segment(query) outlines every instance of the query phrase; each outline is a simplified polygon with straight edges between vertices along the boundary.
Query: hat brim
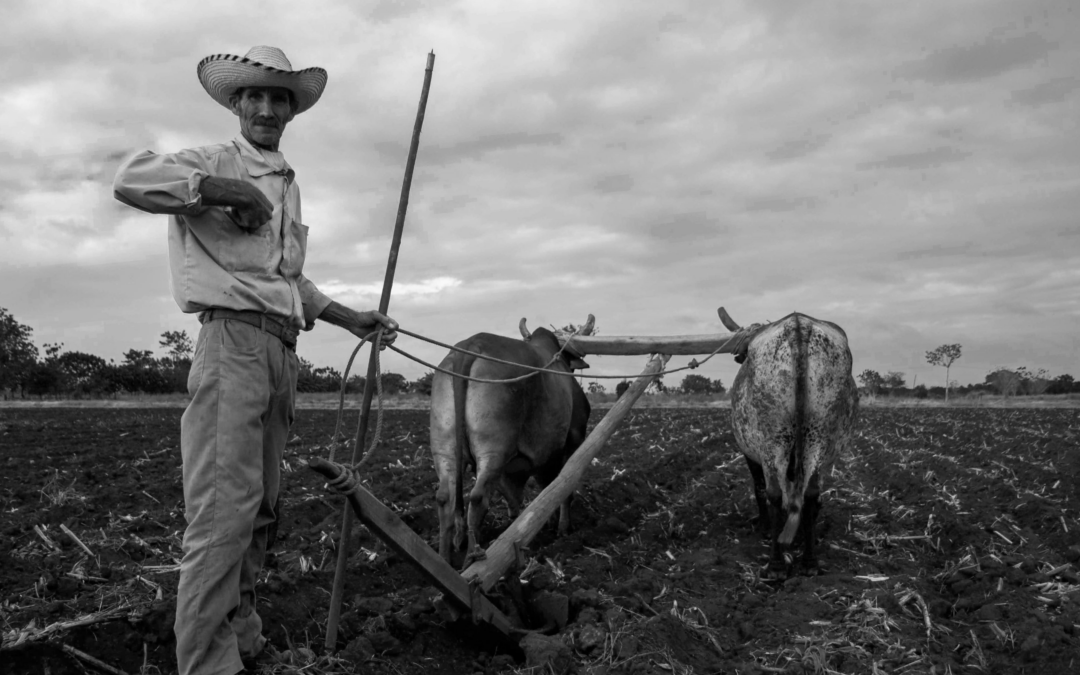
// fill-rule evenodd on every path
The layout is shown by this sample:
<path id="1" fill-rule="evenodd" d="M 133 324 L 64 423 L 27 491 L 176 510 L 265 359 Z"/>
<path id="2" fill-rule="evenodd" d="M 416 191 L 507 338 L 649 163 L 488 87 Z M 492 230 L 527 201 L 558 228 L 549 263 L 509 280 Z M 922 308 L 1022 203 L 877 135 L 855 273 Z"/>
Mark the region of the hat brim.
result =
<path id="1" fill-rule="evenodd" d="M 327 73 L 324 69 L 315 67 L 294 71 L 287 71 L 272 67 L 244 57 L 226 54 L 207 56 L 198 64 L 197 71 L 200 82 L 209 95 L 221 105 L 231 110 L 229 98 L 239 87 L 283 87 L 293 92 L 298 104 L 295 114 L 299 114 L 311 108 L 321 97 L 327 81 Z"/>

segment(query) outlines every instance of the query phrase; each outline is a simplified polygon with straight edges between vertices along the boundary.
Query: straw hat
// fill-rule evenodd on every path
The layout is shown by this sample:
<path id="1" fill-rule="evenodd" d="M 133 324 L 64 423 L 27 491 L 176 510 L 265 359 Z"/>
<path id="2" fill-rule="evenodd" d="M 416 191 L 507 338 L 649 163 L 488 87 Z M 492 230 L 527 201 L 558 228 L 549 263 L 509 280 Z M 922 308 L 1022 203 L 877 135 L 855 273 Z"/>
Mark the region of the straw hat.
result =
<path id="1" fill-rule="evenodd" d="M 281 49 L 268 46 L 254 46 L 243 57 L 227 54 L 217 54 L 206 57 L 198 64 L 197 73 L 202 86 L 218 103 L 231 110 L 229 97 L 238 87 L 283 87 L 292 91 L 298 102 L 297 114 L 304 112 L 315 104 L 321 96 L 327 80 L 327 73 L 323 68 L 315 67 L 295 71 Z"/>

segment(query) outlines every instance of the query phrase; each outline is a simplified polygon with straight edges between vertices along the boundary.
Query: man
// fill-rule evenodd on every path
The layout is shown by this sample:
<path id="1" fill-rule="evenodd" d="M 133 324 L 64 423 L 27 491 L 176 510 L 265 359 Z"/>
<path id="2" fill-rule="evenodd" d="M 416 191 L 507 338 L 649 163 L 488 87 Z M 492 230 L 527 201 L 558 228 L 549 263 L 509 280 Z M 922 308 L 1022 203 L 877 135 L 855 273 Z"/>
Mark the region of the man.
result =
<path id="1" fill-rule="evenodd" d="M 144 150 L 121 167 L 113 184 L 116 199 L 149 213 L 170 214 L 168 232 L 172 291 L 181 311 L 198 314 L 202 324 L 188 382 L 191 401 L 181 420 L 181 442 L 186 523 L 175 622 L 179 675 L 234 675 L 265 646 L 254 587 L 264 557 L 269 527 L 276 521 L 280 461 L 293 417 L 298 363 L 295 348 L 298 331 L 311 329 L 316 318 L 346 329 L 359 337 L 383 329 L 382 344 L 394 342 L 397 323 L 376 311 L 358 312 L 330 300 L 302 274 L 309 228 L 302 224 L 299 193 L 293 171 L 277 148 L 286 125 L 318 102 L 328 77 L 321 67 L 294 71 L 281 49 L 254 47 L 243 57 L 222 54 L 208 57 L 197 66 L 198 78 L 211 97 L 239 117 L 241 133 L 232 142 L 159 155 Z"/>

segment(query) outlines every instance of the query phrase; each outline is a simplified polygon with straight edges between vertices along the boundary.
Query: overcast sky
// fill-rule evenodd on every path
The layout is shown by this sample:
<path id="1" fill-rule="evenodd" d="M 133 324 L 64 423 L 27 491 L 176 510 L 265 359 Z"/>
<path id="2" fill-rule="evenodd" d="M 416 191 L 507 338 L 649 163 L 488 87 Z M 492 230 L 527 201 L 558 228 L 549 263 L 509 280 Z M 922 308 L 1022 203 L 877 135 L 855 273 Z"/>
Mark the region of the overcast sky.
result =
<path id="1" fill-rule="evenodd" d="M 437 56 L 390 311 L 404 328 L 450 343 L 482 331 L 515 336 L 523 315 L 531 327 L 582 323 L 590 311 L 606 336 L 723 333 L 715 309 L 722 304 L 741 324 L 778 319 L 794 310 L 839 323 L 848 333 L 856 370 L 904 371 L 908 383 L 943 384 L 944 370 L 925 364 L 925 352 L 947 342 L 964 346 L 951 374 L 962 383 L 977 382 L 998 365 L 1080 375 L 1080 37 L 1080 8 L 1068 0 L 889 2 L 688 1 L 228 2 L 211 3 L 6 1 L 0 38 L 0 305 L 34 330 L 33 338 L 120 361 L 126 349 L 156 349 L 163 330 L 198 331 L 196 318 L 180 313 L 169 292 L 165 216 L 144 215 L 113 200 L 111 184 L 120 162 L 141 149 L 165 152 L 230 140 L 238 131 L 238 120 L 204 93 L 194 73 L 201 58 L 267 44 L 282 47 L 295 68 L 324 66 L 330 78 L 321 102 L 289 124 L 281 148 L 297 172 L 310 239 L 305 274 L 332 298 L 359 309 L 377 308 L 427 52 Z M 323 323 L 300 337 L 300 356 L 342 370 L 356 339 Z M 638 373 L 645 358 L 590 357 L 590 374 Z M 697 372 L 730 384 L 738 366 L 719 355 Z M 415 379 L 427 369 L 388 352 L 383 367 Z M 402 336 L 398 346 L 436 363 L 446 351 Z"/>

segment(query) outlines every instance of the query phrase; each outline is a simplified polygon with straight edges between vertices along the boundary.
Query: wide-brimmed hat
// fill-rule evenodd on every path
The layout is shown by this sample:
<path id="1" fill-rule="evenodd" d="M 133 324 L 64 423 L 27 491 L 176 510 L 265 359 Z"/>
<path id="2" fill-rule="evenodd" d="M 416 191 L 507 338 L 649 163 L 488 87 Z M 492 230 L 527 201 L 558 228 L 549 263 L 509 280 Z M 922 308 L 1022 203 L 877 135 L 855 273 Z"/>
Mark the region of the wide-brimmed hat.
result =
<path id="1" fill-rule="evenodd" d="M 294 71 L 290 62 L 279 48 L 267 46 L 254 46 L 243 57 L 229 54 L 217 54 L 206 57 L 198 64 L 197 73 L 201 84 L 211 97 L 224 107 L 231 109 L 229 98 L 239 87 L 283 87 L 292 91 L 298 102 L 296 114 L 302 113 L 314 105 L 321 96 L 327 80 L 327 73 L 323 68 L 313 67 Z"/>

